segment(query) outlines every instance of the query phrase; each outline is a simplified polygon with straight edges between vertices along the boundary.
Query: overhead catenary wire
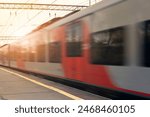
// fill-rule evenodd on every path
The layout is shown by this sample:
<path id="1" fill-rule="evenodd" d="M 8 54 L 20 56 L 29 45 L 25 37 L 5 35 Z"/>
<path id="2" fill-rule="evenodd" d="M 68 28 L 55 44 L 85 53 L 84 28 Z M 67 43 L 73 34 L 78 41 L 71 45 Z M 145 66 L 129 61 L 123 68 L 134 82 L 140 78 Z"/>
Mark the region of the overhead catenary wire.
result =
<path id="1" fill-rule="evenodd" d="M 12 34 L 17 32 L 19 30 L 23 28 L 24 26 L 25 25 L 32 21 L 34 19 L 44 11 L 40 11 L 32 17 L 28 19 L 29 20 L 15 30 L 16 31 L 12 32 Z M 55 2 L 59 0 L 54 0 L 51 4 L 52 4 Z M 56 17 L 57 14 L 55 12 L 54 16 L 55 15 L 54 17 Z"/>
<path id="2" fill-rule="evenodd" d="M 3 28 L 5 29 L 2 30 L 7 29 L 8 29 L 10 23 L 11 24 L 13 22 L 16 16 L 17 15 L 14 16 L 12 20 L 10 20 L 11 17 L 13 13 L 12 14 L 12 10 L 10 10 L 10 15 L 5 25 L 6 25 L 8 26 Z M 13 12 L 15 12 L 15 14 L 20 10 L 17 10 Z M 31 0 L 27 0 L 25 3 L 29 2 Z M 9 25 L 7 25 L 7 24 L 8 24 Z M 7 31 L 8 30 L 6 30 L 6 31 Z M 5 31 L 3 31 L 3 32 L 4 32 Z"/>
<path id="3" fill-rule="evenodd" d="M 18 29 L 13 32 L 12 33 L 12 34 L 23 28 L 24 26 L 25 25 L 29 23 L 31 21 L 41 13 L 44 12 L 42 10 L 40 11 L 32 17 L 27 20 L 29 21 L 26 22 L 18 28 L 16 28 Z M 58 0 L 54 0 L 51 4 L 52 4 Z"/>
<path id="4" fill-rule="evenodd" d="M 20 11 L 22 12 L 24 10 L 15 10 L 14 13 L 15 13 L 14 17 L 12 11 L 10 11 L 10 15 L 8 19 L 5 24 L 7 26 L 5 27 L 1 30 L 3 35 L 5 36 L 8 35 L 9 37 L 8 32 L 9 28 L 11 24 L 15 21 L 15 19 L 17 16 L 17 12 Z M 31 0 L 28 0 L 24 3 L 27 3 Z M 4 38 L 3 41 L 5 40 Z"/>
<path id="5" fill-rule="evenodd" d="M 37 25 L 37 23 L 35 24 L 34 22 L 37 18 L 38 15 L 39 17 L 42 15 L 39 15 L 43 12 L 42 10 L 38 12 L 35 12 L 35 15 L 31 14 L 33 15 L 30 15 L 31 10 L 30 12 L 26 11 L 28 12 L 24 12 L 23 8 L 22 10 L 16 10 L 10 13 L 11 14 L 8 19 L 5 27 L 3 27 L 3 35 L 5 35 L 9 37 L 17 35 L 26 34 L 24 33 L 22 33 L 25 28 L 25 30 L 28 28 L 25 26 L 29 26 L 30 29 L 34 28 L 35 26 L 40 25 L 39 21 Z M 32 1 L 31 5 L 32 3 L 34 4 L 36 2 L 40 3 L 40 2 L 44 3 L 45 2 L 47 4 L 52 4 L 56 2 L 57 1 L 57 3 L 66 4 L 64 5 L 68 4 L 67 1 L 63 3 L 60 3 L 63 1 L 56 0 L 55 0 L 50 3 L 47 2 L 49 1 L 35 0 L 33 3 L 33 0 Z M 43 13 L 47 13 L 49 18 L 50 16 L 51 18 L 55 16 L 53 15 L 57 16 L 55 15 L 59 14 L 56 10 L 55 13 L 49 12 L 48 10 L 48 13 L 46 12 Z M 77 1 L 73 3 L 76 3 L 79 5 L 83 5 L 84 4 L 85 6 L 85 3 L 88 7 L 87 3 L 88 5 L 88 0 L 83 1 L 79 3 L 78 3 L 81 0 L 77 0 L 79 1 L 77 2 Z M 27 16 L 26 18 L 22 20 L 22 17 L 20 17 L 25 15 L 25 13 L 27 13 L 26 16 Z M 47 20 L 42 18 L 41 23 L 46 21 Z M 28 2 L 32 0 L 28 0 L 24 3 L 30 3 Z M 92 3 L 92 5 L 95 0 L 90 0 L 92 1 Z M 35 25 L 30 26 L 32 25 L 29 23 L 33 23 Z M 96 0 L 97 1 L 101 1 L 100 0 Z M 27 31 L 26 31 L 26 33 L 29 33 Z M 12 25 L 12 26 L 9 25 L 13 24 Z M 65 12 L 68 13 L 70 12 Z M 34 13 L 33 11 L 32 13 Z M 15 26 L 16 24 L 16 28 Z"/>

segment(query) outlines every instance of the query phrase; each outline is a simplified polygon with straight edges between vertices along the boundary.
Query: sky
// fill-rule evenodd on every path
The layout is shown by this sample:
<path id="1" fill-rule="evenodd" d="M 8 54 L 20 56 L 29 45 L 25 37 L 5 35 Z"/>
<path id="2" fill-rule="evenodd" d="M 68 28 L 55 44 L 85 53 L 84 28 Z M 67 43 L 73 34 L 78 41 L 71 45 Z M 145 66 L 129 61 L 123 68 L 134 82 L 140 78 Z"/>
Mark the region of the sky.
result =
<path id="1" fill-rule="evenodd" d="M 60 17 L 65 15 L 69 13 L 71 11 L 60 11 L 38 10 L 26 10 L 20 9 L 22 10 L 14 9 L 0 9 L 0 46 L 4 44 L 5 43 L 9 43 L 13 41 L 6 37 L 13 36 L 23 36 L 30 32 L 38 26 L 51 19 L 55 17 Z M 0 0 L 0 3 L 27 3 L 44 4 L 56 4 L 73 5 L 84 5 L 88 6 L 90 2 L 92 5 L 102 0 Z"/>

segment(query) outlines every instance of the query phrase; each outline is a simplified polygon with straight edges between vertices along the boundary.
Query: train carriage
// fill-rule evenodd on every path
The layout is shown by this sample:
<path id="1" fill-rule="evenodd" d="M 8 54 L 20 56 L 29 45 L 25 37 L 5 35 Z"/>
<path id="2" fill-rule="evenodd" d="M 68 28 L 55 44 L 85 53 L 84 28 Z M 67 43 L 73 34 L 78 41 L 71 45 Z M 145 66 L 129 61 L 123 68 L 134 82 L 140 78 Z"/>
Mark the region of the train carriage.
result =
<path id="1" fill-rule="evenodd" d="M 149 98 L 150 94 L 150 48 L 150 16 L 149 12 L 150 8 L 150 0 L 105 0 L 84 10 L 76 13 L 72 15 L 61 19 L 45 27 L 35 31 L 27 35 L 19 42 L 8 45 L 7 50 L 5 50 L 6 46 L 0 47 L 1 57 L 1 64 L 7 66 L 18 69 L 32 72 L 54 77 L 57 79 L 64 79 L 69 81 L 73 81 L 72 83 L 78 82 L 80 85 L 93 86 L 99 87 L 97 90 L 105 89 L 111 91 L 122 92 L 143 97 Z M 2 62 L 4 58 L 4 51 L 9 51 L 10 55 L 8 58 L 9 62 L 7 65 Z"/>

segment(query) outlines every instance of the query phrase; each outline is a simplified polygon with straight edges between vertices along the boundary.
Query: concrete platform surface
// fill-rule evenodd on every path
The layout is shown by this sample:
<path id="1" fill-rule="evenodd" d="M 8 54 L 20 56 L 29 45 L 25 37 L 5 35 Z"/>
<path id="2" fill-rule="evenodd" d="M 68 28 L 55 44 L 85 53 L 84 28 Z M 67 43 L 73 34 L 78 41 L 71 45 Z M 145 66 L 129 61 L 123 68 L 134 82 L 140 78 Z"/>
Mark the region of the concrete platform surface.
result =
<path id="1" fill-rule="evenodd" d="M 35 76 L 27 74 L 21 72 L 6 68 L 0 67 L 0 100 L 71 100 L 73 99 L 69 97 L 60 93 L 59 94 L 59 90 L 66 92 L 67 93 L 70 95 L 76 96 L 82 99 L 89 100 L 102 100 L 109 99 L 101 96 L 100 96 L 87 92 L 77 89 L 71 87 L 58 83 L 50 81 L 45 79 L 39 78 Z M 39 85 L 29 81 L 11 73 L 5 71 L 3 70 L 7 70 L 16 74 L 18 74 L 28 78 L 32 80 L 37 80 L 35 81 L 43 84 L 48 87 L 53 87 L 57 89 L 58 89 L 58 92 L 55 91 Z"/>

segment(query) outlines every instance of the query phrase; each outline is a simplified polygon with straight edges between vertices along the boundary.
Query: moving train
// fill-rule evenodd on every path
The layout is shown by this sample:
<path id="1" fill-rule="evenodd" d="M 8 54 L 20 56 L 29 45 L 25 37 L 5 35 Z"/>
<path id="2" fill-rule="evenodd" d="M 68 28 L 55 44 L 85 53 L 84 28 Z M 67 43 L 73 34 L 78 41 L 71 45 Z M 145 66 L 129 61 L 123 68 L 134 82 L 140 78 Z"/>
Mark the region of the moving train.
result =
<path id="1" fill-rule="evenodd" d="M 30 72 L 48 76 L 54 80 L 70 82 L 70 85 L 89 91 L 97 92 L 97 94 L 108 95 L 115 99 L 150 99 L 150 12 L 150 0 L 105 0 L 69 16 L 62 18 L 56 18 L 48 24 L 33 31 L 25 36 L 19 41 L 1 46 L 0 51 L 0 65 L 6 66 L 28 72 Z"/>

